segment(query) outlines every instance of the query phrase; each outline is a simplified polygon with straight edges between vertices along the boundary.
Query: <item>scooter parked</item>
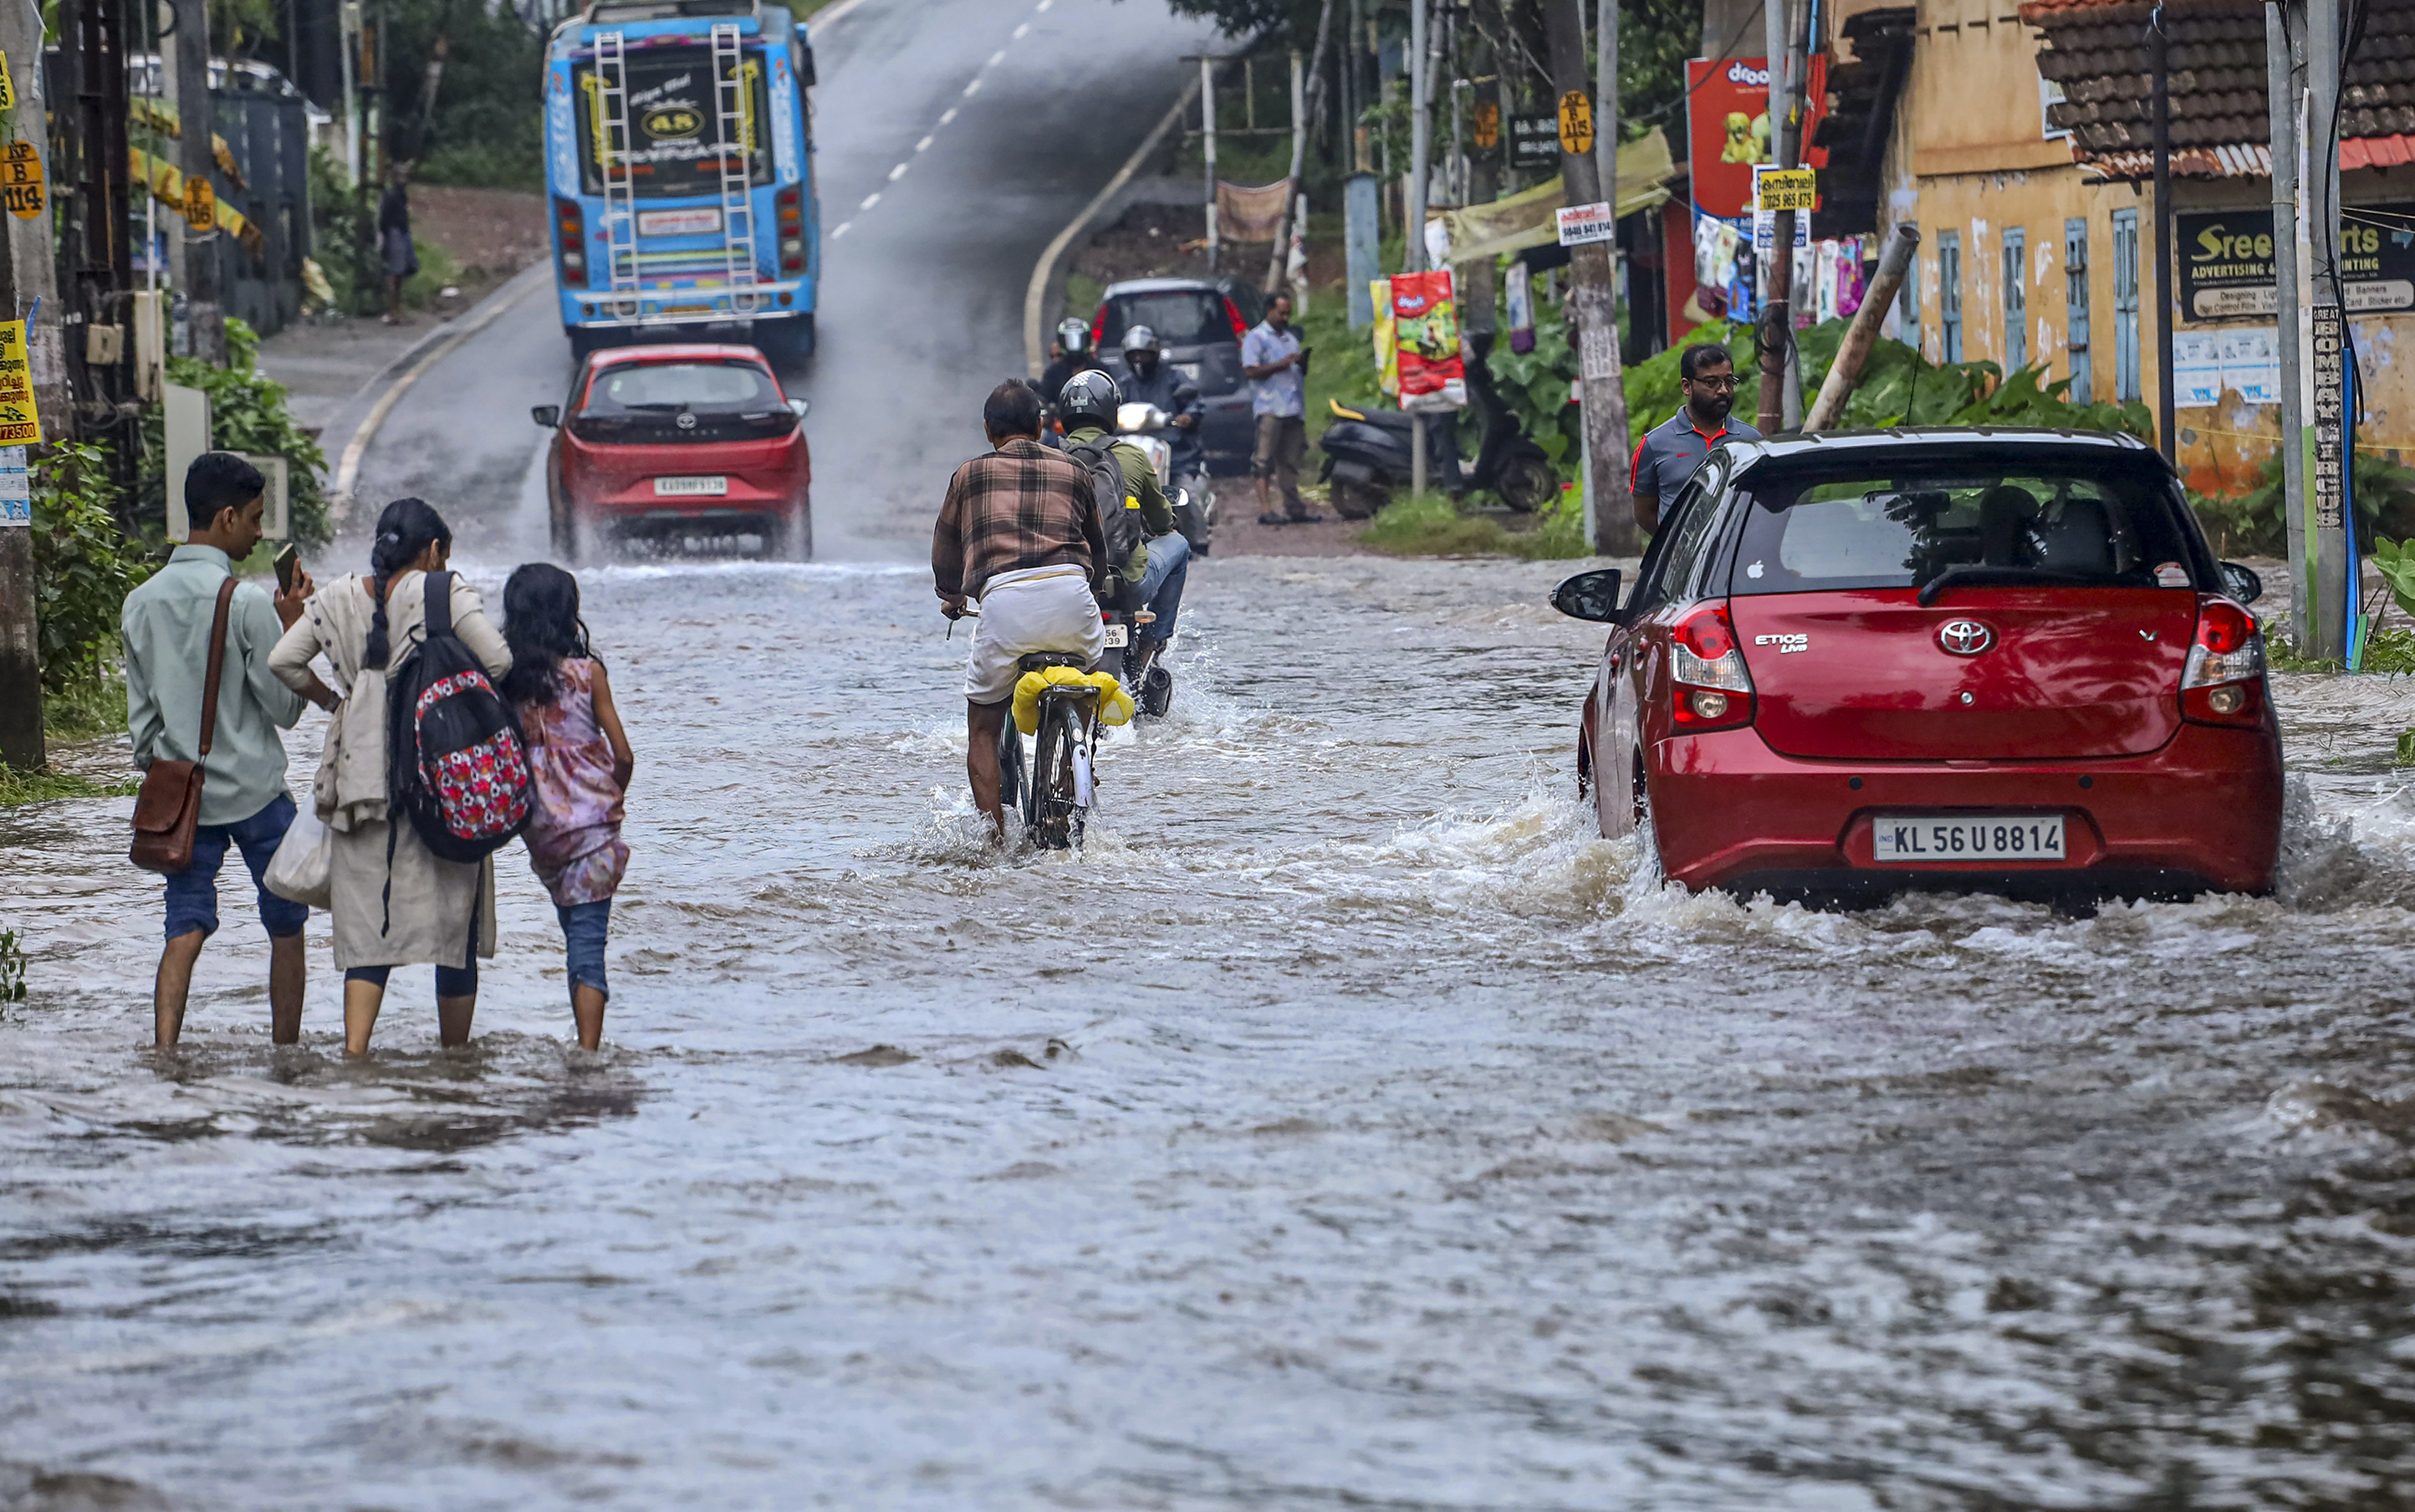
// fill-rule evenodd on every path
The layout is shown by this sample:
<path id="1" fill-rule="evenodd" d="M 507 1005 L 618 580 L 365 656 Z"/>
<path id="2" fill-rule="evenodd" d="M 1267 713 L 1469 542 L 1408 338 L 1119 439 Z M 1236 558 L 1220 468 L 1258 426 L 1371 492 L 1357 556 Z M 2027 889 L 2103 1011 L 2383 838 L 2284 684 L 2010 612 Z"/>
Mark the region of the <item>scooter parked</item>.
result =
<path id="1" fill-rule="evenodd" d="M 1329 400 L 1335 419 L 1319 442 L 1325 456 L 1320 471 L 1337 515 L 1352 519 L 1369 519 L 1395 490 L 1412 484 L 1414 438 L 1421 427 L 1426 437 L 1429 483 L 1457 499 L 1471 491 L 1492 491 L 1511 510 L 1529 514 L 1556 494 L 1560 481 L 1547 453 L 1527 435 L 1492 383 L 1486 360 L 1493 340 L 1490 334 L 1470 337 L 1472 360 L 1467 364 L 1467 384 L 1483 424 L 1482 439 L 1474 467 L 1464 466 L 1458 453 L 1455 416 L 1447 413 L 1429 417 L 1403 412 L 1351 409 Z"/>

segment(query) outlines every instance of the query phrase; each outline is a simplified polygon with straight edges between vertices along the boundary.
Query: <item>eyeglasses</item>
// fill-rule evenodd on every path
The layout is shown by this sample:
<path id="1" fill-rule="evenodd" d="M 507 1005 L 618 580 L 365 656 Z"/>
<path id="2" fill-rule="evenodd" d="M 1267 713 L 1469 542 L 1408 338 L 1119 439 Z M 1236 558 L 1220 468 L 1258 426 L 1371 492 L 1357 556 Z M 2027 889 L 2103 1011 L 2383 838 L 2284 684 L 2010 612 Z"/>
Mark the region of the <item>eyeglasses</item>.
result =
<path id="1" fill-rule="evenodd" d="M 1738 385 L 1738 379 L 1732 375 L 1722 377 L 1704 377 L 1688 380 L 1691 384 L 1715 392 L 1734 392 Z"/>

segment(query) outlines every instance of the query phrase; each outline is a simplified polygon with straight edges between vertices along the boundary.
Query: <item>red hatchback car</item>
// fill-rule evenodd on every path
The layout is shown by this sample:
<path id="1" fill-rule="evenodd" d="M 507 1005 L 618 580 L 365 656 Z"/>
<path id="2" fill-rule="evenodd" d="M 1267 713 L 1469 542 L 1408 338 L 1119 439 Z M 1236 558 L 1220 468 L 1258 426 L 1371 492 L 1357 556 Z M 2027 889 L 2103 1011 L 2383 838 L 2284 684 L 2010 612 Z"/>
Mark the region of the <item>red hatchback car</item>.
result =
<path id="1" fill-rule="evenodd" d="M 2215 561 L 2162 458 L 2129 436 L 1986 429 L 1909 429 L 1723 443 L 1668 508 L 1623 607 L 1614 569 L 1577 575 L 1552 594 L 1562 611 L 1613 625 L 1582 714 L 1579 772 L 1609 837 L 1631 831 L 1648 812 L 1666 875 L 1690 888 L 1862 902 L 1917 888 L 2046 896 L 2173 896 L 2271 890 L 2284 799 L 2280 744 L 2252 602 L 2261 584 L 2248 568 Z"/>
<path id="2" fill-rule="evenodd" d="M 538 424 L 557 428 L 547 467 L 552 544 L 556 554 L 574 564 L 608 539 L 696 535 L 757 537 L 764 556 L 802 561 L 811 557 L 810 457 L 802 423 L 806 401 L 788 399 L 761 353 L 745 346 L 686 344 L 621 348 L 592 354 L 578 367 L 566 406 L 536 406 L 531 412 Z"/>

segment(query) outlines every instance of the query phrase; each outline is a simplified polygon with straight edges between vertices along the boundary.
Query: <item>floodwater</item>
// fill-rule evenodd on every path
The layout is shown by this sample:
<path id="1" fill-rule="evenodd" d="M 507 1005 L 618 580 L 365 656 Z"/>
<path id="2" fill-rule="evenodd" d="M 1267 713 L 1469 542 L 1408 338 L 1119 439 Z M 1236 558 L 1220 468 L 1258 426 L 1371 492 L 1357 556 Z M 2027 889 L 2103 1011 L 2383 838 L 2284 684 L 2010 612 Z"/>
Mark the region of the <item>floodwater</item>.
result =
<path id="1" fill-rule="evenodd" d="M 591 569 L 586 606 L 639 754 L 606 1052 L 574 1050 L 552 915 L 516 851 L 502 859 L 503 936 L 470 1051 L 439 1053 L 425 968 L 399 971 L 371 1061 L 345 1066 L 322 916 L 304 1047 L 268 1047 L 260 926 L 229 900 L 179 1054 L 144 1049 L 157 906 L 121 857 L 124 800 L 0 815 L 0 915 L 28 936 L 34 994 L 0 1025 L 0 1506 L 233 1508 L 831 1507 L 1100 1508 L 2387 1508 L 2415 1503 L 2415 1112 L 2408 939 L 2415 916 L 2415 792 L 2386 763 L 2408 686 L 2282 679 L 2299 783 L 2283 898 L 2114 907 L 2090 919 L 1964 897 L 1846 916 L 1660 891 L 1632 843 L 1594 839 L 1571 793 L 1569 744 L 1597 634 L 1543 607 L 1548 566 L 1255 560 L 1194 569 L 1175 716 L 1104 753 L 1103 811 L 1083 855 L 994 858 L 971 842 L 952 645 L 918 570 L 706 563 Z"/>

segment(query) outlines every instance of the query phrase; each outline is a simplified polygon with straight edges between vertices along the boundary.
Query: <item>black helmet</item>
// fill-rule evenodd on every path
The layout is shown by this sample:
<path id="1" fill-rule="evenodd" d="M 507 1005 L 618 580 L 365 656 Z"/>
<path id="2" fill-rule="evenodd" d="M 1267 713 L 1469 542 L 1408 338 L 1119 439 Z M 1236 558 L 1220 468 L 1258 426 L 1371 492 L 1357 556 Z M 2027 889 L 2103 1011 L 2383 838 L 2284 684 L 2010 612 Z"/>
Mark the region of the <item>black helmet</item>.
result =
<path id="1" fill-rule="evenodd" d="M 1160 350 L 1158 339 L 1150 327 L 1137 323 L 1127 329 L 1123 337 L 1121 349 L 1127 359 L 1143 352 L 1157 353 Z"/>
<path id="2" fill-rule="evenodd" d="M 1069 317 L 1060 322 L 1057 332 L 1058 342 L 1067 356 L 1076 356 L 1088 350 L 1090 343 L 1090 326 L 1078 317 Z"/>
<path id="3" fill-rule="evenodd" d="M 1090 369 L 1073 375 L 1065 382 L 1058 400 L 1058 414 L 1068 429 L 1078 428 L 1078 422 L 1087 420 L 1104 429 L 1114 429 L 1120 396 L 1116 381 L 1102 370 Z"/>

